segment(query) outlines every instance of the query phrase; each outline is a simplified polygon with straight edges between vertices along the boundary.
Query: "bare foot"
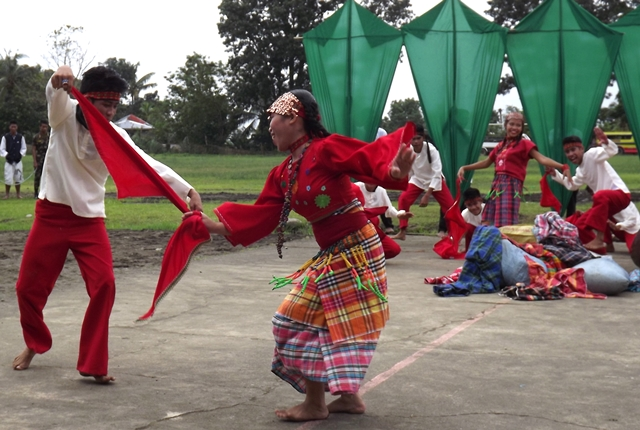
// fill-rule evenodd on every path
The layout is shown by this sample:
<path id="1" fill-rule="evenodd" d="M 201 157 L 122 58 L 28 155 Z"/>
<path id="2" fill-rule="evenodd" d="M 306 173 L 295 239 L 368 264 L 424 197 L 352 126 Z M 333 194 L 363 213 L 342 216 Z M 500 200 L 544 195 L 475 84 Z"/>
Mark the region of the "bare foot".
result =
<path id="1" fill-rule="evenodd" d="M 79 372 L 81 376 L 86 377 L 93 377 L 97 383 L 102 384 L 107 384 L 113 381 L 115 381 L 115 377 L 107 375 L 92 375 L 87 373 L 81 372 Z"/>
<path id="2" fill-rule="evenodd" d="M 328 405 L 328 409 L 330 413 L 338 413 L 361 414 L 365 413 L 366 408 L 364 403 L 361 397 L 357 394 L 344 394 L 332 402 Z"/>
<path id="3" fill-rule="evenodd" d="M 15 196 L 18 198 L 16 199 L 22 199 L 22 196 L 20 195 Z"/>
<path id="4" fill-rule="evenodd" d="M 603 241 L 596 238 L 596 239 L 593 240 L 584 245 L 584 247 L 590 250 L 595 250 L 599 249 L 606 248 L 606 244 Z"/>
<path id="5" fill-rule="evenodd" d="M 302 403 L 298 405 L 285 410 L 276 410 L 275 413 L 280 419 L 287 421 L 300 421 L 323 420 L 327 418 L 329 414 L 329 411 L 326 405 L 322 407 L 306 404 L 308 403 Z"/>
<path id="6" fill-rule="evenodd" d="M 406 233 L 404 229 L 401 229 L 396 235 L 390 236 L 392 239 L 399 240 L 405 240 L 406 238 Z"/>
<path id="7" fill-rule="evenodd" d="M 13 369 L 18 371 L 25 370 L 29 368 L 30 364 L 36 353 L 32 350 L 30 348 L 26 347 L 18 356 L 14 358 L 13 363 Z"/>
<path id="8" fill-rule="evenodd" d="M 9 195 L 5 195 L 2 199 L 9 199 Z"/>

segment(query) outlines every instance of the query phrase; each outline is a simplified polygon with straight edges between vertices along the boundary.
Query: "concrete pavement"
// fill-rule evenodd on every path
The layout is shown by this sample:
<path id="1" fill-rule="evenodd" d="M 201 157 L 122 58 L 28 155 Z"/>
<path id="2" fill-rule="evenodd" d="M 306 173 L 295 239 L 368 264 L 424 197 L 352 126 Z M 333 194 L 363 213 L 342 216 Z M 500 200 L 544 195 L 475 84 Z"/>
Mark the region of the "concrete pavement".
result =
<path id="1" fill-rule="evenodd" d="M 136 324 L 135 319 L 149 308 L 159 269 L 116 270 L 118 290 L 111 321 L 110 372 L 118 381 L 108 386 L 98 386 L 75 371 L 80 325 L 87 301 L 80 276 L 66 276 L 56 287 L 44 312 L 54 337 L 53 350 L 36 357 L 27 371 L 12 371 L 11 361 L 23 348 L 15 296 L 0 303 L 0 429 L 333 429 L 344 428 L 369 429 L 640 429 L 640 411 L 636 405 L 640 394 L 640 294 L 626 293 L 603 300 L 571 299 L 543 302 L 517 302 L 495 295 L 474 295 L 464 298 L 438 298 L 423 278 L 448 274 L 463 262 L 440 260 L 431 250 L 435 237 L 411 236 L 402 244 L 404 252 L 388 263 L 391 319 L 382 336 L 362 390 L 368 409 L 366 415 L 332 415 L 326 421 L 303 424 L 279 422 L 272 411 L 299 403 L 304 397 L 269 372 L 272 352 L 271 317 L 286 291 L 271 291 L 268 282 L 272 275 L 289 274 L 318 249 L 313 239 L 289 242 L 282 261 L 278 259 L 274 245 L 219 256 L 195 258 L 184 278 L 160 305 L 152 321 Z M 613 256 L 629 271 L 635 267 L 627 254 L 617 253 Z"/>

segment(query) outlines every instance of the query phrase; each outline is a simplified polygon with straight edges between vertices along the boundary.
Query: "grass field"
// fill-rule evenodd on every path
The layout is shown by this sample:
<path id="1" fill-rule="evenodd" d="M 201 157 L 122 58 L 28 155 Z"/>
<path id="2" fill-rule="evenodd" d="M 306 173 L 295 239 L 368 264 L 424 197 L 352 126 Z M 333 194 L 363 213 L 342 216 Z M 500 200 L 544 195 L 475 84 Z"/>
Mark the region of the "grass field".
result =
<path id="1" fill-rule="evenodd" d="M 283 160 L 283 154 L 276 154 L 268 156 L 248 155 L 223 155 L 160 154 L 153 157 L 172 167 L 201 193 L 212 193 L 227 192 L 237 194 L 259 194 L 269 171 Z M 169 202 L 155 203 L 146 203 L 139 199 L 124 199 L 106 198 L 107 229 L 158 230 L 174 230 L 180 222 L 180 212 Z M 33 194 L 33 179 L 29 178 L 22 186 L 23 200 L 17 200 L 12 186 L 12 198 L 8 200 L 0 200 L 0 231 L 28 230 L 33 222 L 34 203 Z M 632 191 L 640 191 L 640 159 L 636 156 L 627 155 L 613 157 L 610 162 Z M 525 182 L 525 201 L 521 205 L 521 213 L 527 223 L 532 222 L 535 215 L 546 210 L 534 202 L 525 202 L 528 193 L 539 193 L 539 183 L 541 176 L 537 163 L 529 162 L 527 178 Z M 433 201 L 427 208 L 412 207 L 415 216 L 411 222 L 412 227 L 410 231 L 418 233 L 436 233 L 439 206 Z M 495 172 L 492 168 L 474 172 L 473 186 L 485 193 L 489 188 Z M 32 159 L 28 155 L 23 161 L 26 177 L 32 174 Z M 223 202 L 217 201 L 205 201 L 205 213 L 211 214 L 211 210 Z M 116 189 L 111 179 L 107 183 L 107 192 L 115 193 Z M 579 205 L 579 209 L 585 210 L 589 205 Z M 249 199 L 243 203 L 252 203 Z"/>

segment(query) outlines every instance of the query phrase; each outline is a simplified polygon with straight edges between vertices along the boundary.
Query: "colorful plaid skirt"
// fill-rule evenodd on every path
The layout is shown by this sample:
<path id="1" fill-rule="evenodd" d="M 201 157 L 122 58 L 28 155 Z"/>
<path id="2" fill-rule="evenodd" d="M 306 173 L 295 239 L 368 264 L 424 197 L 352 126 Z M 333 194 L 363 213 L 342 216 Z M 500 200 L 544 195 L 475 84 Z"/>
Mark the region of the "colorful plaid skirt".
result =
<path id="1" fill-rule="evenodd" d="M 299 392 L 306 393 L 306 380 L 324 383 L 325 390 L 335 395 L 344 394 L 353 394 L 358 392 L 377 346 L 380 331 L 367 335 L 361 340 L 356 339 L 334 344 L 328 330 L 314 327 L 290 320 L 277 314 L 272 318 L 274 339 L 276 343 L 272 363 L 272 372 L 279 377 L 290 384 Z"/>
<path id="2" fill-rule="evenodd" d="M 300 391 L 305 392 L 305 379 L 325 383 L 325 389 L 333 394 L 356 393 L 372 358 L 381 332 L 389 316 L 386 294 L 387 289 L 384 252 L 374 227 L 369 223 L 360 230 L 350 235 L 317 256 L 305 272 L 297 276 L 305 280 L 295 284 L 278 309 L 273 319 L 273 332 L 276 343 L 271 371 Z"/>
<path id="3" fill-rule="evenodd" d="M 499 228 L 508 225 L 515 225 L 519 224 L 519 210 L 521 197 L 523 189 L 523 182 L 512 176 L 504 174 L 496 174 L 493 181 L 490 192 L 486 197 L 487 202 L 483 211 L 482 218 L 483 222 L 487 221 L 492 225 Z"/>

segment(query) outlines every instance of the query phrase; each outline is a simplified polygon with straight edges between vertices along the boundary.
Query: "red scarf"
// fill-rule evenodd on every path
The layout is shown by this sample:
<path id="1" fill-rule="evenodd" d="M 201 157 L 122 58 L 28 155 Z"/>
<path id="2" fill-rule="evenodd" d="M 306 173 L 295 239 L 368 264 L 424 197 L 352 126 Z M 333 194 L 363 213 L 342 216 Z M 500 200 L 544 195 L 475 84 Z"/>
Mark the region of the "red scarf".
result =
<path id="1" fill-rule="evenodd" d="M 540 183 L 541 194 L 540 205 L 542 207 L 548 207 L 552 208 L 559 213 L 562 207 L 560 202 L 553 193 L 547 181 L 548 172 L 542 176 Z"/>
<path id="2" fill-rule="evenodd" d="M 96 147 L 116 185 L 118 198 L 160 196 L 166 197 L 183 213 L 189 210 L 186 204 L 175 192 L 112 126 L 106 118 L 76 89 L 72 88 L 72 93 L 79 103 Z M 199 245 L 210 240 L 210 235 L 198 213 L 184 220 L 169 241 L 163 257 L 160 275 L 151 307 L 147 313 L 138 319 L 144 321 L 153 315 L 155 308 L 165 295 L 176 285 L 186 268 L 191 257 Z"/>

